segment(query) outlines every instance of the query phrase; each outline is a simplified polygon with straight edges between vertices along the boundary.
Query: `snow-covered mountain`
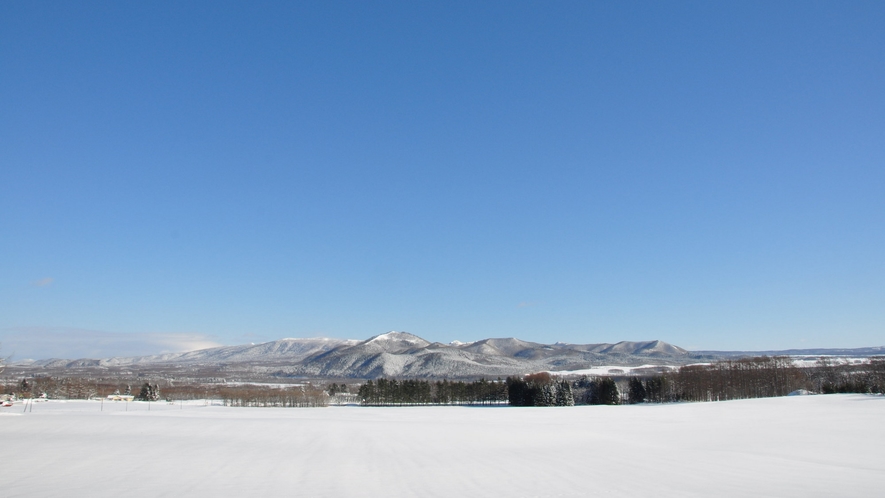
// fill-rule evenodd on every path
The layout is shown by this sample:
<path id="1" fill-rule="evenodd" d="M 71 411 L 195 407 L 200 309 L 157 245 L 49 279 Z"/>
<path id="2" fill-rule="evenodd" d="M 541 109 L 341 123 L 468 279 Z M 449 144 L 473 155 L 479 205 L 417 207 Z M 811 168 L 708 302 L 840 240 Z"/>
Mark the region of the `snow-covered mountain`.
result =
<path id="1" fill-rule="evenodd" d="M 373 378 L 385 376 L 436 378 L 441 377 L 453 378 L 487 376 L 503 376 L 545 370 L 578 370 L 601 364 L 637 365 L 647 363 L 651 359 L 660 364 L 681 364 L 696 358 L 685 350 L 661 341 L 629 342 L 578 345 L 558 343 L 550 345 L 524 341 L 513 338 L 493 338 L 467 343 L 454 342 L 449 344 L 433 343 L 409 333 L 392 331 L 362 341 L 320 338 L 306 339 L 284 339 L 261 344 L 219 347 L 181 353 L 122 358 L 67 360 L 44 360 L 31 363 L 31 367 L 60 368 L 81 368 L 144 367 L 168 365 L 247 365 L 280 375 L 349 378 Z"/>

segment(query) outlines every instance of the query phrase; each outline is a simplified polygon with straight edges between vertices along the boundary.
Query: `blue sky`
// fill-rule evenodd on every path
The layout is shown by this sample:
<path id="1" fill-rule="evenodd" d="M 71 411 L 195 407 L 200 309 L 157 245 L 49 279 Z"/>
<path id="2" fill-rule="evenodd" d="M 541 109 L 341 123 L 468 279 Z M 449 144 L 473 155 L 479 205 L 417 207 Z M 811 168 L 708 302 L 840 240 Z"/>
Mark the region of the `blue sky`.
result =
<path id="1" fill-rule="evenodd" d="M 132 354 L 299 337 L 364 338 L 394 329 L 442 342 L 510 336 L 541 342 L 588 343 L 659 339 L 692 349 L 760 349 L 885 345 L 885 4 L 878 2 L 633 2 L 336 2 L 7 2 L 0 5 L 0 335 L 3 353 L 26 357 Z"/>

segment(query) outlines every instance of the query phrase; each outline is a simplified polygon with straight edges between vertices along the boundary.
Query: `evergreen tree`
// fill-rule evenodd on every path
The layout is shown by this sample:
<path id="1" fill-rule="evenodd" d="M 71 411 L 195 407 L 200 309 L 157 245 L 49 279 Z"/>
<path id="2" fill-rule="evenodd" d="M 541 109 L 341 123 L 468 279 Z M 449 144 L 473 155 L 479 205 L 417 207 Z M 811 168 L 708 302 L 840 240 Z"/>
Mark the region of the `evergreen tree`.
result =
<path id="1" fill-rule="evenodd" d="M 152 386 L 148 383 L 145 383 L 142 387 L 140 393 L 135 399 L 146 401 L 157 401 L 160 396 L 159 390 L 159 386 L 156 384 Z"/>
<path id="2" fill-rule="evenodd" d="M 369 380 L 358 389 L 358 395 L 361 399 L 362 404 L 366 405 L 377 404 L 377 391 L 375 383 L 371 380 Z"/>
<path id="3" fill-rule="evenodd" d="M 641 379 L 637 377 L 632 377 L 629 382 L 629 402 L 632 404 L 641 403 L 646 400 L 646 390 Z"/>
<path id="4" fill-rule="evenodd" d="M 533 406 L 533 399 L 529 391 L 528 383 L 523 379 L 516 377 L 509 377 L 505 380 L 508 391 L 508 401 L 511 406 Z"/>
<path id="5" fill-rule="evenodd" d="M 529 375 L 524 378 L 508 377 L 505 382 L 508 403 L 513 406 L 574 406 L 574 397 L 570 384 L 564 380 L 555 380 L 550 374 L 544 372 L 536 374 Z"/>
<path id="6" fill-rule="evenodd" d="M 651 377 L 645 381 L 645 389 L 647 401 L 652 402 L 660 403 L 664 402 L 664 376 Z"/>
<path id="7" fill-rule="evenodd" d="M 589 391 L 589 404 L 596 405 L 617 405 L 620 401 L 620 396 L 616 384 L 612 378 L 604 377 L 593 381 Z"/>
<path id="8" fill-rule="evenodd" d="M 575 403 L 570 384 L 566 380 L 561 380 L 556 386 L 556 395 L 555 406 L 574 406 Z"/>
<path id="9" fill-rule="evenodd" d="M 538 397 L 535 401 L 535 406 L 556 406 L 556 398 L 555 385 L 550 382 L 546 382 L 537 384 L 537 389 Z"/>

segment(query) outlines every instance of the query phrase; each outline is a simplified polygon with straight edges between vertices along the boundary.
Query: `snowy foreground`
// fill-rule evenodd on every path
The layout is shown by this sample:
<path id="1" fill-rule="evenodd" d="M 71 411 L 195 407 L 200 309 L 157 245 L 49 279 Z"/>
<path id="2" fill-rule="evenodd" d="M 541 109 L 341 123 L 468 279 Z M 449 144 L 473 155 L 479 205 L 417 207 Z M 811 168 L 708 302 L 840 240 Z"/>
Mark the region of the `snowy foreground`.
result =
<path id="1" fill-rule="evenodd" d="M 385 408 L 343 407 L 289 409 L 180 405 L 130 403 L 85 401 L 36 403 L 26 414 L 20 404 L 0 409 L 0 496 L 152 497 L 156 496 L 455 497 L 716 496 L 829 497 L 836 496 L 869 497 L 885 495 L 885 396 L 831 395 L 688 404 L 551 408 L 472 407 L 419 407 Z"/>

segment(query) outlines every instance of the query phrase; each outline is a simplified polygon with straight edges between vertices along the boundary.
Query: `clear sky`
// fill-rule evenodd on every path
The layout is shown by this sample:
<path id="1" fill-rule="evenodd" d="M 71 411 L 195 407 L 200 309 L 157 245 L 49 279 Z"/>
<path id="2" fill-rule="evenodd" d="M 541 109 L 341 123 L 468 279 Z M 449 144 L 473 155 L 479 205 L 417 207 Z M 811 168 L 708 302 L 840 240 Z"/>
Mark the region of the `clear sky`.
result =
<path id="1" fill-rule="evenodd" d="M 0 331 L 1 353 L 25 357 L 106 356 L 315 336 L 362 338 L 397 329 L 439 342 L 513 336 L 532 341 L 588 343 L 659 339 L 690 349 L 764 349 L 885 345 L 885 2 L 210 2 L 0 2 Z"/>

